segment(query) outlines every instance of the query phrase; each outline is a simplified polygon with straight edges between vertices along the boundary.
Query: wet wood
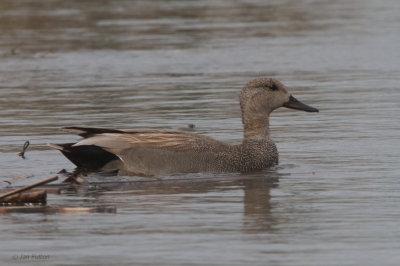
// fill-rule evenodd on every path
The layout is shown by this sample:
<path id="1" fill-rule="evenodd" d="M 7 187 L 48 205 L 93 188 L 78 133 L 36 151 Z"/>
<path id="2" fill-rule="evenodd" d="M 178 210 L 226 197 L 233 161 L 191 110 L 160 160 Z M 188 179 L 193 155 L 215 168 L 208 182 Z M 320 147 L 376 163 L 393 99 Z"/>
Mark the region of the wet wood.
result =
<path id="1" fill-rule="evenodd" d="M 112 206 L 90 207 L 60 207 L 40 206 L 13 206 L 9 207 L 0 207 L 0 213 L 6 214 L 7 213 L 50 213 L 48 214 L 57 213 L 116 213 L 116 207 Z"/>
<path id="2" fill-rule="evenodd" d="M 55 188 L 57 187 L 51 188 L 43 188 L 37 187 L 39 188 L 33 188 L 32 191 L 43 191 L 43 190 L 47 192 L 45 193 L 52 194 L 61 194 L 61 188 Z"/>
<path id="3" fill-rule="evenodd" d="M 9 192 L 5 193 L 1 195 L 0 196 L 0 200 L 4 198 L 18 193 L 32 189 L 32 188 L 40 186 L 53 181 L 57 180 L 58 178 L 57 176 L 53 176 L 51 177 L 46 179 L 38 182 L 31 185 L 25 186 L 21 188 L 13 190 Z"/>
<path id="4" fill-rule="evenodd" d="M 40 191 L 35 191 L 22 193 L 18 193 L 4 198 L 0 200 L 0 204 L 10 204 L 14 205 L 33 204 L 41 204 L 45 205 L 46 204 L 47 194 L 45 190 L 38 190 Z"/>
<path id="5" fill-rule="evenodd" d="M 41 187 L 32 188 L 31 191 L 46 191 L 47 194 L 60 194 L 61 192 L 61 188 L 59 187 L 45 187 L 41 186 Z M 5 193 L 10 191 L 10 189 L 4 188 L 2 189 L 0 189 L 0 193 Z"/>

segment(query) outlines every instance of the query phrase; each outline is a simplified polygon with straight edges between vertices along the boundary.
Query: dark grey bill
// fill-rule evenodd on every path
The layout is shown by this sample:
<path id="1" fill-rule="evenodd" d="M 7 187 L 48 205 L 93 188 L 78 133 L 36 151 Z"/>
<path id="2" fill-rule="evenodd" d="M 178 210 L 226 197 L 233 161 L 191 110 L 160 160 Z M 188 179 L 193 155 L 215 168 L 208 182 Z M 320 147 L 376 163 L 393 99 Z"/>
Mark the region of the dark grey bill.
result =
<path id="1" fill-rule="evenodd" d="M 287 107 L 288 108 L 294 109 L 301 110 L 308 112 L 319 112 L 319 110 L 313 107 L 307 105 L 299 101 L 294 97 L 291 95 L 288 102 L 286 102 L 283 106 Z"/>

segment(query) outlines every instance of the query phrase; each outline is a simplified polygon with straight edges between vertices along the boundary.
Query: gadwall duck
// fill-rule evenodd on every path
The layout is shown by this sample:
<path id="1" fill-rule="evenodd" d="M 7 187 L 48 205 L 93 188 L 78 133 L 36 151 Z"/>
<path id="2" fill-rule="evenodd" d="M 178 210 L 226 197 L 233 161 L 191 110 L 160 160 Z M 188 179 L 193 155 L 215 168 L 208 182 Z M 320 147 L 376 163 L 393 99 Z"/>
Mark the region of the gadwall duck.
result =
<path id="1" fill-rule="evenodd" d="M 244 137 L 242 143 L 237 145 L 231 145 L 206 136 L 184 131 L 156 130 L 141 130 L 125 131 L 112 129 L 73 127 L 67 127 L 62 130 L 79 135 L 84 138 L 76 143 L 58 144 L 48 144 L 54 148 L 60 150 L 70 161 L 80 168 L 99 171 L 112 169 L 139 175 L 156 175 L 176 173 L 215 172 L 246 172 L 260 170 L 278 164 L 278 152 L 275 144 L 269 137 L 269 116 L 272 111 L 283 106 L 289 108 L 301 110 L 308 112 L 319 112 L 316 108 L 303 104 L 291 95 L 283 84 L 274 78 L 259 78 L 251 81 L 242 89 L 240 96 L 240 104 L 244 129 Z"/>

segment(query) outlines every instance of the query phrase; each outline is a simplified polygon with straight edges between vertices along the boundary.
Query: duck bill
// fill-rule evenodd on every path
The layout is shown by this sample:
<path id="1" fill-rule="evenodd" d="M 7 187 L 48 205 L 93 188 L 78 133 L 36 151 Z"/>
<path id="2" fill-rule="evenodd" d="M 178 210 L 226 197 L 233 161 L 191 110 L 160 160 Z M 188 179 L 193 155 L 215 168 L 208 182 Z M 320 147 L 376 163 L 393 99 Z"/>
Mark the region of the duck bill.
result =
<path id="1" fill-rule="evenodd" d="M 282 106 L 289 108 L 298 110 L 302 110 L 308 112 L 319 112 L 319 110 L 313 107 L 307 105 L 299 101 L 294 97 L 291 95 L 288 102 L 287 102 Z"/>

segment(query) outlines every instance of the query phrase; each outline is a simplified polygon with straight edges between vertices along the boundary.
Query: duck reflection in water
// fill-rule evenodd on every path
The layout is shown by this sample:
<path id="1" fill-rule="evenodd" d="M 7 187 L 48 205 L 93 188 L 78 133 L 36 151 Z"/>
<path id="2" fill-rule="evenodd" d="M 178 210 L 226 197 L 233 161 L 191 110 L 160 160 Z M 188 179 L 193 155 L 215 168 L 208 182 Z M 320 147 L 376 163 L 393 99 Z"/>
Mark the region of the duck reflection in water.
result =
<path id="1" fill-rule="evenodd" d="M 205 175 L 191 174 L 157 177 L 140 177 L 124 176 L 121 182 L 98 180 L 105 177 L 111 179 L 113 175 L 100 177 L 91 173 L 88 178 L 91 186 L 67 186 L 63 193 L 67 195 L 78 195 L 91 198 L 94 204 L 115 205 L 122 209 L 134 207 L 138 211 L 142 210 L 148 213 L 169 213 L 172 205 L 174 212 L 195 208 L 199 204 L 205 203 L 211 208 L 203 207 L 211 213 L 220 213 L 226 210 L 213 207 L 227 204 L 244 206 L 238 209 L 243 215 L 243 231 L 247 233 L 254 233 L 272 231 L 277 222 L 271 213 L 273 206 L 270 202 L 271 196 L 271 190 L 278 187 L 280 174 L 278 168 L 274 167 L 257 173 L 237 174 L 215 174 Z M 206 196 L 216 192 L 218 193 L 211 197 Z M 197 215 L 195 209 L 193 215 Z"/>

